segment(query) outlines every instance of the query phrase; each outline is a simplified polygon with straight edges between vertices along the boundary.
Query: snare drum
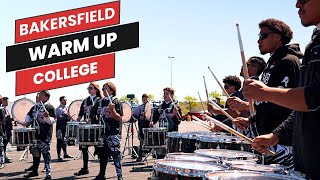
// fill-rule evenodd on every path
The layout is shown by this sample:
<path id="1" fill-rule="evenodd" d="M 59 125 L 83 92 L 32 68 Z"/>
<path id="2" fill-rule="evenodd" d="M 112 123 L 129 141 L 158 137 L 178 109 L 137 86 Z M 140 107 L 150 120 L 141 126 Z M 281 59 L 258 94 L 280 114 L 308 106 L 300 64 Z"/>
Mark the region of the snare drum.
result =
<path id="1" fill-rule="evenodd" d="M 77 144 L 78 132 L 78 128 L 79 124 L 85 124 L 85 122 L 73 121 L 69 121 L 68 123 L 67 121 L 66 132 L 66 141 L 68 141 L 68 145 L 71 146 L 73 146 Z"/>
<path id="2" fill-rule="evenodd" d="M 15 128 L 11 131 L 13 132 L 12 141 L 12 145 L 15 146 L 26 146 L 30 145 L 35 138 L 35 128 Z"/>
<path id="3" fill-rule="evenodd" d="M 223 171 L 221 172 L 214 172 L 205 174 L 205 179 L 208 180 L 218 180 L 222 179 L 227 180 L 246 180 L 250 179 L 261 180 L 289 180 L 287 179 L 296 180 L 302 180 L 302 178 L 285 175 L 276 174 L 266 173 L 257 172 L 249 171 Z"/>
<path id="4" fill-rule="evenodd" d="M 181 140 L 182 134 L 178 132 L 168 132 L 168 133 L 167 137 L 168 135 L 167 143 L 168 151 L 169 153 L 176 152 L 181 152 L 181 142 L 182 144 Z"/>
<path id="5" fill-rule="evenodd" d="M 257 158 L 255 154 L 243 151 L 239 151 L 222 149 L 203 149 L 199 150 L 196 150 L 195 153 L 200 156 L 203 156 L 213 158 L 219 158 L 221 161 L 222 162 L 225 160 L 244 159 L 242 160 L 252 160 Z"/>
<path id="6" fill-rule="evenodd" d="M 199 140 L 199 148 L 202 149 L 222 149 L 237 150 L 250 152 L 251 151 L 251 146 L 250 144 L 235 136 L 222 135 L 216 134 L 218 135 L 204 136 L 200 137 Z"/>
<path id="7" fill-rule="evenodd" d="M 199 138 L 199 134 L 190 133 L 189 135 L 189 133 L 187 134 L 182 135 L 181 152 L 189 153 L 193 153 L 196 149 L 197 141 L 198 136 Z"/>
<path id="8" fill-rule="evenodd" d="M 199 179 L 199 180 L 203 179 L 204 175 L 209 172 L 212 172 L 226 170 L 227 168 L 226 166 L 219 164 L 206 163 L 202 162 L 190 161 L 175 160 L 165 159 L 161 159 L 156 161 L 153 167 L 156 176 L 160 179 L 166 180 L 168 179 L 172 180 L 179 179 Z"/>
<path id="9" fill-rule="evenodd" d="M 102 136 L 101 138 L 102 132 L 103 130 L 101 125 L 95 124 L 79 124 L 78 127 L 78 131 L 77 138 L 79 145 L 97 145 L 100 143 L 102 143 Z"/>
<path id="10" fill-rule="evenodd" d="M 200 156 L 195 155 L 197 154 L 191 153 L 187 153 L 180 152 L 176 153 L 170 153 L 166 155 L 165 159 L 179 160 L 192 161 L 202 162 L 215 163 L 219 163 L 220 161 L 220 159 L 218 158 L 212 158 Z"/>
<path id="11" fill-rule="evenodd" d="M 284 168 L 274 166 L 270 165 L 253 164 L 235 164 L 231 166 L 231 169 L 237 170 L 254 171 L 266 173 L 282 174 L 286 174 L 284 172 Z"/>
<path id="12" fill-rule="evenodd" d="M 144 144 L 145 148 L 165 148 L 166 146 L 166 141 L 167 129 L 165 128 L 143 128 L 144 136 Z"/>

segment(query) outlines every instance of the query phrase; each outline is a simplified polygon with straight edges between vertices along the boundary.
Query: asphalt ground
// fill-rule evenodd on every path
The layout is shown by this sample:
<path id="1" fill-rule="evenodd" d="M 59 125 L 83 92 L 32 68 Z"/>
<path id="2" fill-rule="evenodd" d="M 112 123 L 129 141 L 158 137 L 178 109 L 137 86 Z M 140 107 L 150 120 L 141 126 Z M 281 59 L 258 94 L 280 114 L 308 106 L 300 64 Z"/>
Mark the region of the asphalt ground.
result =
<path id="1" fill-rule="evenodd" d="M 74 173 L 78 171 L 82 166 L 82 158 L 73 159 L 65 159 L 61 162 L 57 161 L 56 142 L 55 129 L 51 145 L 51 170 L 53 179 L 94 179 L 99 172 L 99 161 L 96 155 L 95 159 L 89 155 L 89 174 L 81 176 L 74 176 Z M 130 148 L 124 148 L 129 146 L 125 145 L 127 134 L 127 130 L 126 126 L 123 126 L 123 130 L 122 137 L 121 147 L 123 155 L 122 163 L 123 179 L 138 179 L 136 180 L 146 179 L 151 176 L 152 168 L 155 159 L 153 159 L 151 155 L 147 158 L 147 161 L 137 163 L 132 157 Z M 17 151 L 16 147 L 12 147 L 9 143 L 7 153 L 9 158 L 11 158 L 11 163 L 6 163 L 4 168 L 0 170 L 0 179 L 26 179 L 22 176 L 26 174 L 24 170 L 32 165 L 32 155 L 29 153 L 26 159 L 21 161 L 20 160 L 24 151 Z M 179 127 L 179 132 L 209 131 L 204 128 L 192 122 L 182 121 Z M 113 162 L 109 162 L 107 166 L 106 177 L 108 179 L 117 179 L 115 168 Z M 69 155 L 76 157 L 79 153 L 79 146 L 67 146 L 67 150 Z M 41 158 L 39 169 L 39 176 L 30 179 L 45 179 L 45 172 L 41 172 L 44 167 L 43 158 Z M 133 143 L 134 146 L 139 146 L 139 139 L 138 141 L 135 125 L 134 127 L 133 136 L 134 134 Z M 92 154 L 94 151 L 93 146 L 88 149 Z M 129 137 L 130 141 L 130 147 L 131 145 L 131 137 Z"/>

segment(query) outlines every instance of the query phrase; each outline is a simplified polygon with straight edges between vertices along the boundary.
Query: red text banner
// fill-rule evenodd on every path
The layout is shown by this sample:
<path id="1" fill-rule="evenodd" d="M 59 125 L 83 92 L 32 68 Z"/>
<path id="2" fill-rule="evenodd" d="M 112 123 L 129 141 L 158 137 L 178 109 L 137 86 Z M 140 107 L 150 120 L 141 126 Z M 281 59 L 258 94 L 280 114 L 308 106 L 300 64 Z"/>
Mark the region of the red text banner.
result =
<path id="1" fill-rule="evenodd" d="M 15 43 L 23 42 L 38 39 L 81 31 L 91 29 L 113 25 L 120 23 L 120 0 L 112 2 L 96 5 L 75 9 L 32 17 L 21 19 L 15 21 Z"/>
<path id="2" fill-rule="evenodd" d="M 16 96 L 30 93 L 37 92 L 43 90 L 47 90 L 69 86 L 79 84 L 105 79 L 111 78 L 115 77 L 115 57 L 114 53 L 98 56 L 90 57 L 68 62 L 57 64 L 19 71 L 16 72 Z"/>

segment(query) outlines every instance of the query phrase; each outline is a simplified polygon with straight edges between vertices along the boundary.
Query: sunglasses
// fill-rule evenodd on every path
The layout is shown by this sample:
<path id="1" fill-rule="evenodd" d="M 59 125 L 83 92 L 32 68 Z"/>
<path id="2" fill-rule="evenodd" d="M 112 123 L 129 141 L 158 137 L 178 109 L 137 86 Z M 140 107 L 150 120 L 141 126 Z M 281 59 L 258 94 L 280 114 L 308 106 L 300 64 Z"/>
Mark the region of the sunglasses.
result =
<path id="1" fill-rule="evenodd" d="M 92 87 L 88 87 L 87 90 L 92 90 L 94 88 Z"/>
<path id="2" fill-rule="evenodd" d="M 226 85 L 224 85 L 224 89 L 227 89 L 231 86 Z"/>
<path id="3" fill-rule="evenodd" d="M 263 40 L 267 38 L 269 34 L 272 34 L 276 32 L 269 32 L 267 33 L 260 33 L 259 36 L 259 40 Z"/>
<path id="4" fill-rule="evenodd" d="M 102 88 L 103 91 L 105 91 L 109 88 L 105 87 L 107 88 Z"/>
<path id="5" fill-rule="evenodd" d="M 309 0 L 298 0 L 299 3 L 303 5 L 307 3 Z"/>

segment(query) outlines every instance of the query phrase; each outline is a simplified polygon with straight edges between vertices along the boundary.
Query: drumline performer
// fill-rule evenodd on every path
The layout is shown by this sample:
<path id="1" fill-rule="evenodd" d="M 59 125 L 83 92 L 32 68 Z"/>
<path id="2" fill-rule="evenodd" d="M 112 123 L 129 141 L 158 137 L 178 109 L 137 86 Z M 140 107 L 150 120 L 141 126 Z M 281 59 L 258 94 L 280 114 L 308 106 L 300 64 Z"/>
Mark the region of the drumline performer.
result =
<path id="1" fill-rule="evenodd" d="M 113 159 L 117 174 L 118 180 L 122 180 L 122 173 L 121 156 L 120 147 L 121 139 L 120 135 L 121 121 L 123 114 L 121 102 L 119 100 L 116 96 L 117 88 L 112 82 L 108 82 L 103 85 L 103 92 L 105 97 L 102 99 L 92 107 L 90 116 L 92 120 L 100 123 L 104 125 L 102 133 L 103 141 L 103 147 L 99 147 L 98 153 L 100 164 L 100 169 L 99 173 L 96 177 L 97 180 L 101 179 L 105 179 L 105 173 L 108 160 L 111 154 Z"/>
<path id="2" fill-rule="evenodd" d="M 155 118 L 153 120 L 153 124 L 157 123 L 158 122 L 159 123 L 159 127 L 166 127 L 168 131 L 168 132 L 177 131 L 178 131 L 178 126 L 181 122 L 181 109 L 178 105 L 178 102 L 173 100 L 175 91 L 173 88 L 167 87 L 163 89 L 164 95 L 164 100 L 160 105 L 158 110 L 158 114 L 155 114 Z"/>
<path id="3" fill-rule="evenodd" d="M 53 106 L 48 102 L 50 95 L 49 91 L 41 91 L 39 94 L 39 101 L 41 102 L 32 107 L 26 116 L 25 120 L 26 122 L 26 127 L 30 126 L 36 129 L 35 134 L 35 143 L 32 147 L 31 152 L 33 156 L 33 160 L 32 171 L 23 177 L 28 178 L 38 176 L 38 169 L 40 161 L 41 153 L 42 153 L 44 160 L 46 171 L 46 179 L 51 179 L 51 170 L 50 163 L 51 159 L 50 150 L 50 142 L 52 126 L 55 122 L 56 119 L 55 114 L 55 110 Z"/>
<path id="4" fill-rule="evenodd" d="M 94 123 L 90 118 L 90 113 L 91 109 L 100 99 L 102 97 L 99 85 L 95 82 L 91 82 L 88 87 L 87 89 L 90 96 L 89 96 L 82 102 L 78 116 L 77 121 L 80 121 L 84 116 L 84 121 L 87 123 Z M 88 161 L 89 157 L 88 152 L 88 148 L 89 146 L 82 145 L 78 147 L 80 148 L 78 149 L 82 151 L 83 163 L 83 167 L 77 172 L 73 174 L 77 176 L 88 174 L 89 174 L 88 165 Z"/>
<path id="5" fill-rule="evenodd" d="M 288 44 L 292 38 L 292 32 L 289 26 L 280 20 L 274 19 L 269 19 L 262 21 L 259 25 L 260 31 L 258 43 L 261 54 L 271 53 L 271 56 L 267 63 L 267 67 L 263 72 L 261 80 L 264 84 L 270 87 L 292 88 L 297 86 L 297 82 L 299 74 L 300 59 L 303 55 L 298 44 Z M 285 120 L 291 114 L 292 110 L 267 101 L 254 101 L 256 113 L 249 118 L 237 117 L 233 123 L 241 129 L 243 129 L 252 124 L 256 125 L 255 137 L 264 134 L 270 133 Z M 270 147 L 272 151 L 276 152 L 276 156 L 266 156 L 266 160 L 265 164 L 279 164 L 288 169 L 293 169 L 292 146 L 284 146 L 278 144 Z"/>
<path id="6" fill-rule="evenodd" d="M 149 128 L 150 126 L 150 119 L 147 118 L 145 114 L 147 110 L 150 110 L 151 112 L 151 109 L 150 103 L 148 98 L 149 98 L 147 94 L 143 94 L 142 97 L 142 104 L 137 107 L 134 112 L 134 114 L 133 114 L 136 119 L 138 119 L 139 137 L 140 143 L 139 152 L 137 160 L 137 162 L 140 162 L 142 160 L 143 150 L 142 152 L 142 147 L 144 139 L 144 135 L 143 128 Z M 147 108 L 149 108 L 145 106 L 149 106 L 150 108 L 150 109 L 145 109 Z"/>
<path id="7" fill-rule="evenodd" d="M 64 154 L 63 158 L 74 158 L 70 156 L 69 156 L 67 152 L 67 146 L 64 140 L 64 139 L 66 132 L 67 122 L 70 121 L 71 117 L 68 114 L 68 109 L 66 106 L 67 100 L 65 96 L 62 96 L 59 98 L 60 104 L 58 108 L 57 106 L 56 113 L 57 120 L 56 125 L 56 131 L 57 143 L 56 147 L 57 149 L 58 161 L 62 161 L 61 154 L 61 149 L 63 149 Z"/>
<path id="8" fill-rule="evenodd" d="M 0 169 L 4 167 L 4 163 L 9 163 L 10 161 L 11 160 L 7 157 L 6 150 L 7 144 L 8 144 L 11 138 L 12 134 L 12 124 L 13 118 L 11 118 L 11 116 L 8 110 L 7 111 L 8 101 L 9 97 L 3 97 L 2 102 L 2 103 L 0 106 L 0 127 L 0 135 L 4 139 L 0 140 Z M 3 143 L 1 146 L 1 142 Z M 3 157 L 4 159 L 4 160 L 2 159 Z"/>

